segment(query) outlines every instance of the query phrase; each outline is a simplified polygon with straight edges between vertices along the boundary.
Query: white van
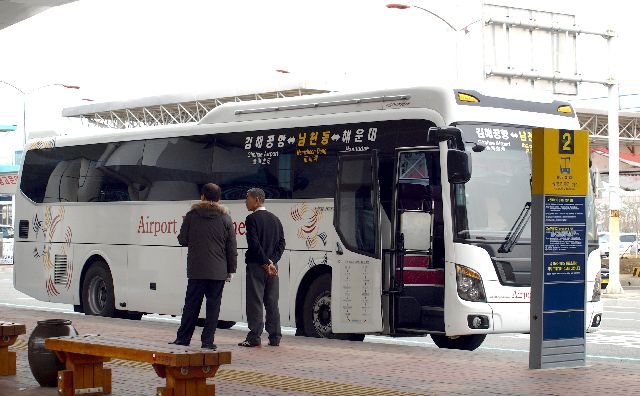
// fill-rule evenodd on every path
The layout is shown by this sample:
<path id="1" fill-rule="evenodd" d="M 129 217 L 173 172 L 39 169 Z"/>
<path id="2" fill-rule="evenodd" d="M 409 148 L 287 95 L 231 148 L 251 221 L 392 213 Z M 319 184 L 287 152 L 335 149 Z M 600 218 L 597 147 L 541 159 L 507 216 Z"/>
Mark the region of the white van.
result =
<path id="1" fill-rule="evenodd" d="M 637 256 L 638 252 L 638 245 L 637 238 L 636 234 L 632 233 L 620 233 L 619 253 L 621 257 Z M 601 257 L 609 257 L 609 242 L 610 236 L 609 232 L 604 232 L 599 234 L 599 246 Z"/>

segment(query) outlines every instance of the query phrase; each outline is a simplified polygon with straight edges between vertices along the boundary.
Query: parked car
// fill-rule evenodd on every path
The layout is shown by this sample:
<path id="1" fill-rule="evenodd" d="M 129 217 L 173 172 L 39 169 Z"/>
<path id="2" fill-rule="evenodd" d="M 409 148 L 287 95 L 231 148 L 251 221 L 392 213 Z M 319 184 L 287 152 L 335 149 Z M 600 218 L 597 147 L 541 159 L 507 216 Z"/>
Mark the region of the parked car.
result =
<path id="1" fill-rule="evenodd" d="M 609 274 L 608 263 L 606 268 L 603 264 L 603 267 L 601 269 L 601 289 L 603 289 L 603 290 L 607 288 L 609 281 Z"/>
<path id="2" fill-rule="evenodd" d="M 620 257 L 636 255 L 638 254 L 638 243 L 636 234 L 632 233 L 620 233 L 619 239 L 620 239 L 619 249 L 619 253 Z M 599 248 L 601 257 L 609 257 L 610 246 L 609 243 L 610 236 L 609 232 L 604 232 L 598 234 Z"/>
<path id="3" fill-rule="evenodd" d="M 14 238 L 14 230 L 12 226 L 8 225 L 0 225 L 0 230 L 2 234 L 2 238 L 5 239 L 10 239 Z"/>

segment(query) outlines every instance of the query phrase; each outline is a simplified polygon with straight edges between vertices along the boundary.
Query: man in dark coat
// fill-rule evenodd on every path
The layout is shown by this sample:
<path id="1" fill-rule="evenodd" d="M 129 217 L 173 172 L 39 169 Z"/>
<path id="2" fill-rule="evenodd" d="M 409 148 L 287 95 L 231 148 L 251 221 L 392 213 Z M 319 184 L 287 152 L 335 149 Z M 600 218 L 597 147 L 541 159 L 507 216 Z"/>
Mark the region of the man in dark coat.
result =
<path id="1" fill-rule="evenodd" d="M 250 330 L 245 340 L 238 345 L 248 347 L 261 346 L 261 335 L 264 327 L 269 335 L 269 346 L 278 346 L 281 338 L 280 318 L 278 305 L 279 291 L 279 281 L 277 273 L 277 264 L 285 250 L 285 242 L 283 228 L 280 220 L 263 206 L 265 199 L 265 192 L 257 187 L 247 191 L 246 202 L 247 209 L 252 212 L 245 220 L 247 243 L 248 248 L 245 256 L 246 268 L 246 310 L 248 326 Z M 263 304 L 266 312 L 266 324 L 263 320 Z"/>
<path id="2" fill-rule="evenodd" d="M 196 325 L 204 296 L 206 296 L 206 318 L 201 338 L 203 348 L 216 350 L 216 346 L 213 342 L 219 315 L 223 288 L 226 281 L 230 281 L 237 268 L 237 256 L 235 230 L 227 208 L 219 204 L 221 190 L 216 184 L 208 183 L 203 186 L 201 193 L 201 202 L 193 205 L 191 209 L 186 215 L 183 221 L 178 238 L 180 245 L 188 247 L 187 266 L 187 274 L 188 282 L 181 322 L 176 339 L 170 344 L 189 345 Z"/>

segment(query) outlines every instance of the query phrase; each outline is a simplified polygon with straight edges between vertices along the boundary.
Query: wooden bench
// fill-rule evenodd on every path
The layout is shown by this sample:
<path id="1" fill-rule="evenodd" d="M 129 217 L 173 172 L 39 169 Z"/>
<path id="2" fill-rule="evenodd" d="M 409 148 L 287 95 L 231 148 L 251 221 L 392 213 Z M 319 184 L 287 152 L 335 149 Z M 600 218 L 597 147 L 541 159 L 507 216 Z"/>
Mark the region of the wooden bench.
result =
<path id="1" fill-rule="evenodd" d="M 214 377 L 221 364 L 229 364 L 231 360 L 231 352 L 219 352 L 190 347 L 177 346 L 137 339 L 112 337 L 97 335 L 81 335 L 75 336 L 46 338 L 44 347 L 55 352 L 61 361 L 65 363 L 67 369 L 58 372 L 58 395 L 69 396 L 78 394 L 91 395 L 111 394 L 111 370 L 103 368 L 103 364 L 112 358 L 133 361 L 144 362 L 152 364 L 158 376 L 166 379 L 166 386 L 157 388 L 156 396 L 215 396 L 215 385 L 206 383 L 206 378 Z"/>
<path id="2" fill-rule="evenodd" d="M 9 322 L 4 322 L 0 321 L 0 375 L 4 376 L 9 375 L 16 375 L 16 353 L 8 350 L 8 347 L 14 344 L 19 336 L 26 333 L 26 328 L 24 324 Z"/>

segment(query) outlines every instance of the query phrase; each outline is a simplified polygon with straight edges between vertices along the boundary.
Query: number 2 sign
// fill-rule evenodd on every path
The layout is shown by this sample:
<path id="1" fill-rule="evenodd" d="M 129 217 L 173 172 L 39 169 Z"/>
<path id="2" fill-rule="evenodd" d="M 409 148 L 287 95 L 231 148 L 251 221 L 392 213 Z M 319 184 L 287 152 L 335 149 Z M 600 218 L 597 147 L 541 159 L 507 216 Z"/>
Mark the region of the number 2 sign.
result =
<path id="1" fill-rule="evenodd" d="M 559 154 L 574 154 L 574 130 L 559 130 Z"/>

